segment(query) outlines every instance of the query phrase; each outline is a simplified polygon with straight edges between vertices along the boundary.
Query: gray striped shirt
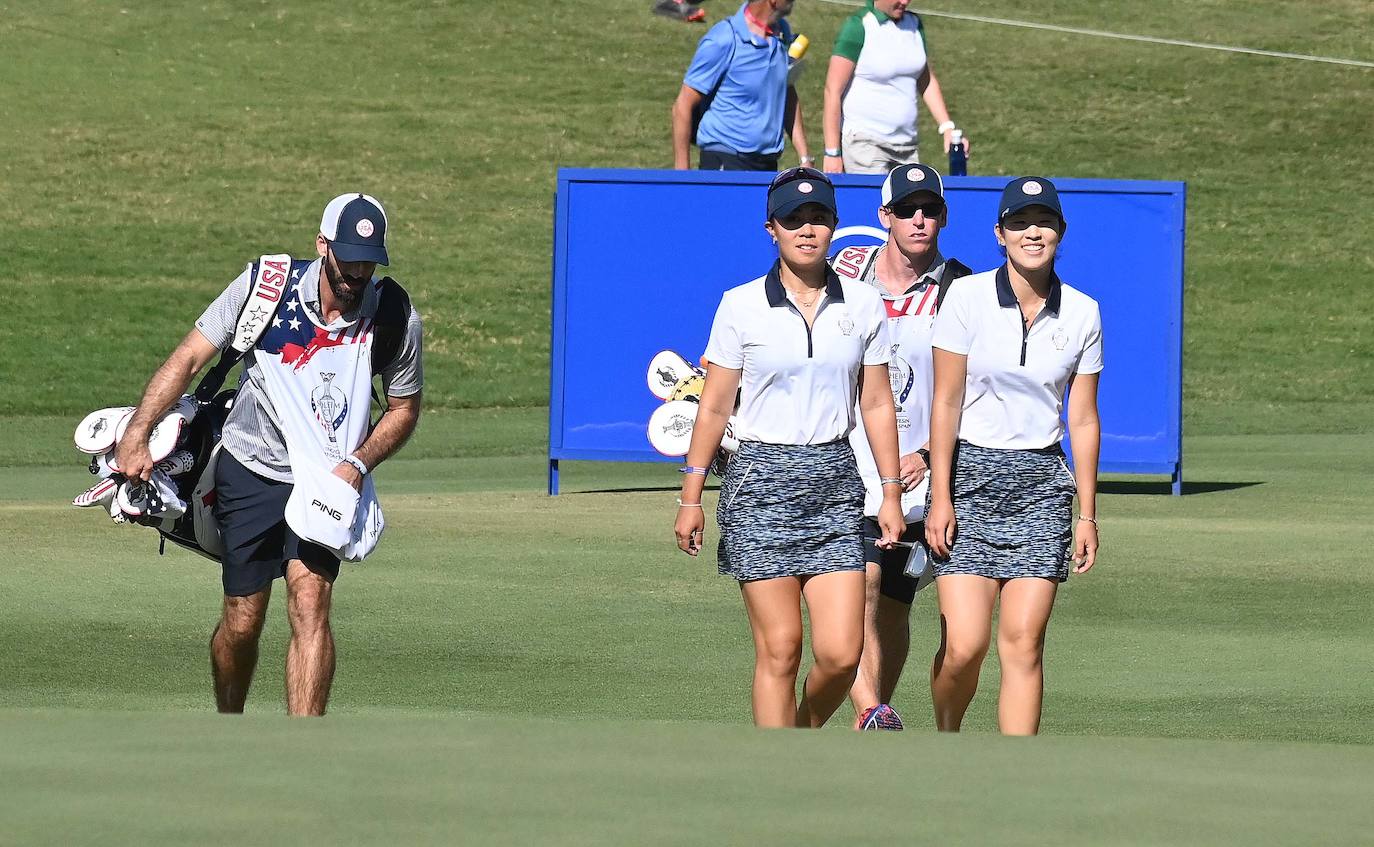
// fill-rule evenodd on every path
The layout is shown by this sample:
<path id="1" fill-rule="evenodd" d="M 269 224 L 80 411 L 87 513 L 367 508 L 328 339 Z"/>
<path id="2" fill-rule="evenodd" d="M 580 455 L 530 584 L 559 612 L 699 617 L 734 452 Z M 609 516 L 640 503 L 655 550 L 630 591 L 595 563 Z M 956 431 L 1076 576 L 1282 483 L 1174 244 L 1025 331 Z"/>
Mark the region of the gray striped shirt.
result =
<path id="1" fill-rule="evenodd" d="M 265 390 L 261 371 L 256 361 L 254 349 L 243 356 L 239 390 L 223 430 L 222 446 L 252 472 L 272 480 L 292 482 L 289 459 L 279 419 Z M 420 392 L 423 383 L 421 318 L 412 304 L 407 326 L 395 358 L 381 373 L 383 390 L 387 396 L 404 397 Z M 210 343 L 224 351 L 231 342 L 240 311 L 247 299 L 251 283 L 252 269 L 251 263 L 216 299 L 196 321 L 196 327 Z M 320 315 L 319 292 L 321 262 L 317 259 L 294 279 L 295 289 L 280 307 L 308 309 L 324 323 Z M 327 328 L 334 330 L 351 325 L 360 318 L 374 315 L 378 306 L 376 290 L 369 285 L 360 307 L 343 315 Z"/>

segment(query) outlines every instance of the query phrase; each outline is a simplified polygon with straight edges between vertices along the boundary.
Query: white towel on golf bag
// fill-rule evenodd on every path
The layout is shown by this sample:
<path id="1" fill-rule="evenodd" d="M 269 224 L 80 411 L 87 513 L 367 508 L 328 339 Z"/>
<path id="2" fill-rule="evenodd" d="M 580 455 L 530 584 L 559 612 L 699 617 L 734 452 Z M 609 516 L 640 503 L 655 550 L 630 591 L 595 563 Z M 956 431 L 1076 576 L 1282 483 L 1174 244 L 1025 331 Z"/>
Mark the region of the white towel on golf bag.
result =
<path id="1" fill-rule="evenodd" d="M 335 467 L 364 441 L 368 431 L 371 393 L 371 319 L 362 318 L 351 326 L 332 331 L 317 324 L 307 308 L 299 311 L 310 320 L 289 340 L 285 328 L 268 329 L 255 354 L 263 374 L 265 388 L 280 421 L 291 464 L 294 487 L 286 508 L 286 522 L 297 535 L 326 547 L 343 560 L 359 561 L 375 548 L 385 524 L 370 474 L 364 477 L 361 493 L 332 473 Z"/>

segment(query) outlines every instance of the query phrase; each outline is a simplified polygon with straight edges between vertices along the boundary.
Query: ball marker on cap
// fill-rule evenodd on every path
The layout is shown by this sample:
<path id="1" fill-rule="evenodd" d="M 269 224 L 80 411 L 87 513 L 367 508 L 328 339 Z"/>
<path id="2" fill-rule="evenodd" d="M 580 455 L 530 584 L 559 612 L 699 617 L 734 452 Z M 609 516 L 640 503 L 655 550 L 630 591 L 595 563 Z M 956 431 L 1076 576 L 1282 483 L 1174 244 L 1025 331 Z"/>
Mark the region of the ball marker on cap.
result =
<path id="1" fill-rule="evenodd" d="M 1021 188 L 1024 194 L 1030 196 L 1036 196 L 1042 193 L 1042 186 L 1036 181 L 1031 180 L 1024 183 Z"/>

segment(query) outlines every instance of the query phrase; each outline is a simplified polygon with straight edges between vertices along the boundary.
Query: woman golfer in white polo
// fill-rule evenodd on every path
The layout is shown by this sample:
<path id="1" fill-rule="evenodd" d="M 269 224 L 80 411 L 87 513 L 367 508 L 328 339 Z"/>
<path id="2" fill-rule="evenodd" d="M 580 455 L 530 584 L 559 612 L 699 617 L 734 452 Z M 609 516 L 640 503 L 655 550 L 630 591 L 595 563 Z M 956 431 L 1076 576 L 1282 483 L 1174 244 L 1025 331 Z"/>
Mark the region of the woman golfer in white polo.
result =
<path id="1" fill-rule="evenodd" d="M 1080 574 L 1093 567 L 1098 547 L 1096 495 L 1100 434 L 1097 402 L 1098 376 L 1103 367 L 1101 321 L 1097 302 L 1057 278 L 1053 263 L 1066 226 L 1055 186 L 1041 177 L 1014 179 L 1003 192 L 994 232 L 1008 259 L 1001 268 L 967 278 L 952 288 L 936 318 L 933 339 L 934 391 L 931 420 L 930 500 L 925 531 L 935 570 L 943 637 L 932 669 L 932 690 L 937 728 L 957 732 L 976 689 L 981 665 L 989 647 L 993 609 L 1000 605 L 997 632 L 1001 677 L 998 716 L 1002 733 L 1024 735 L 1038 732 L 1043 690 L 1043 647 L 1057 586 L 1073 571 Z M 1066 391 L 1075 472 L 1069 472 L 1060 445 L 1064 427 L 1060 419 Z M 1080 516 L 1071 515 L 1075 492 L 1079 500 Z"/>
<path id="2" fill-rule="evenodd" d="M 733 411 L 740 447 L 723 478 L 717 515 L 720 532 L 718 570 L 738 581 L 752 630 L 756 657 L 752 694 L 754 722 L 761 727 L 821 727 L 845 698 L 853 682 L 862 649 L 864 602 L 862 530 L 864 488 L 847 435 L 854 425 L 856 399 L 884 485 L 879 546 L 889 547 L 903 532 L 895 416 L 888 376 L 889 341 L 884 307 L 876 292 L 865 283 L 841 280 L 825 261 L 837 219 L 833 187 L 821 171 L 797 167 L 779 175 L 769 188 L 767 229 L 778 244 L 779 258 L 767 275 L 725 292 L 717 311 L 706 352 L 708 371 L 688 454 L 675 530 L 678 546 L 694 557 L 701 549 L 704 526 L 702 498 L 705 476 Z M 810 618 L 814 661 L 798 703 L 796 689 L 803 640 L 802 599 Z"/>

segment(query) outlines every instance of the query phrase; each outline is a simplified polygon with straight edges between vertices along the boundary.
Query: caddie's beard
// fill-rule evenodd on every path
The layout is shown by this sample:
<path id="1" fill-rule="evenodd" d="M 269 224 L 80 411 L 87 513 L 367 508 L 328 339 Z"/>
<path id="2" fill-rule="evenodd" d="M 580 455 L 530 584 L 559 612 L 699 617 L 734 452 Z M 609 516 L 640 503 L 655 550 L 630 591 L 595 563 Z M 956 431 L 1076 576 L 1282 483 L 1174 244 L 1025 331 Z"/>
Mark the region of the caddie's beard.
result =
<path id="1" fill-rule="evenodd" d="M 337 265 L 337 261 L 331 251 L 327 260 L 324 264 L 326 280 L 339 308 L 343 311 L 350 311 L 357 303 L 368 279 L 361 277 L 354 277 L 344 274 Z"/>

